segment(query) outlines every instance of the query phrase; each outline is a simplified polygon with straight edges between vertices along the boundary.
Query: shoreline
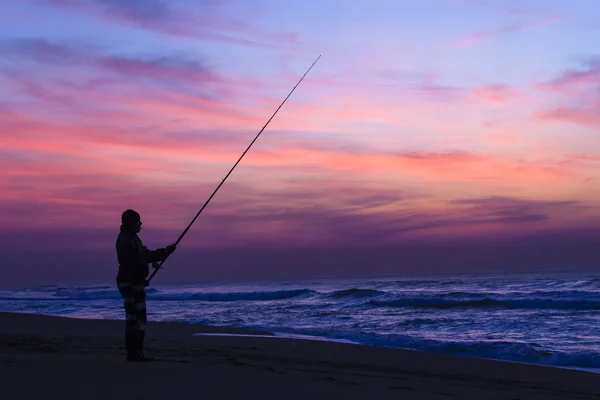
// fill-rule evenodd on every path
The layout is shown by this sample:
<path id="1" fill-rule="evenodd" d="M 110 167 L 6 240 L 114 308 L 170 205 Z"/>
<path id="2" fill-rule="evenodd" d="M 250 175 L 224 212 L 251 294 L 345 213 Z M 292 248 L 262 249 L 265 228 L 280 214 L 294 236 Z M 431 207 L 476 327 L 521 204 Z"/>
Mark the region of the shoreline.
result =
<path id="1" fill-rule="evenodd" d="M 193 336 L 208 336 L 231 337 L 253 337 L 276 338 L 286 338 L 298 340 L 311 340 L 328 342 L 354 344 L 356 345 L 377 347 L 382 348 L 397 349 L 411 351 L 418 351 L 433 354 L 448 354 L 446 353 L 440 353 L 423 351 L 423 350 L 400 347 L 383 346 L 366 344 L 344 339 L 335 339 L 323 337 L 299 334 L 294 334 L 284 333 L 273 331 L 271 335 L 251 334 L 225 333 L 198 333 Z M 600 368 L 592 368 L 569 366 L 561 366 L 520 361 L 498 359 L 483 357 L 475 357 L 469 356 L 455 355 L 453 356 L 504 362 L 546 367 L 582 371 L 594 373 L 600 373 Z"/>
<path id="2" fill-rule="evenodd" d="M 600 368 L 572 366 L 539 363 L 528 361 L 515 360 L 480 356 L 449 353 L 432 351 L 415 348 L 397 346 L 389 346 L 373 343 L 363 343 L 351 339 L 339 338 L 329 338 L 331 337 L 296 333 L 282 332 L 262 330 L 258 328 L 239 328 L 197 324 L 185 322 L 151 321 L 150 324 L 179 324 L 187 326 L 198 327 L 198 331 L 190 334 L 194 336 L 234 336 L 238 337 L 247 336 L 257 337 L 264 335 L 273 338 L 282 338 L 314 340 L 337 343 L 344 343 L 381 348 L 414 351 L 418 351 L 431 354 L 449 355 L 462 358 L 487 360 L 546 367 L 553 368 L 582 371 L 599 374 Z M 34 313 L 12 312 L 6 312 L 0 311 L 0 314 L 5 313 L 20 315 L 37 315 L 80 320 L 113 321 L 122 321 L 122 319 L 114 318 L 96 318 L 88 316 L 80 316 L 72 317 L 63 315 Z"/>
<path id="3" fill-rule="evenodd" d="M 166 322 L 149 322 L 147 328 L 147 353 L 159 358 L 159 363 L 126 363 L 122 342 L 124 321 L 88 319 L 0 312 L 0 371 L 6 383 L 3 393 L 9 394 L 6 398 L 47 398 L 49 394 L 71 398 L 131 398 L 136 396 L 150 399 L 194 393 L 207 398 L 239 398 L 251 396 L 277 400 L 283 396 L 293 399 L 340 397 L 351 399 L 376 398 L 437 399 L 459 398 L 463 399 L 596 399 L 600 388 L 597 373 L 564 368 L 365 345 L 281 337 L 274 341 L 275 334 L 270 332 Z M 34 375 L 36 385 L 26 384 Z"/>

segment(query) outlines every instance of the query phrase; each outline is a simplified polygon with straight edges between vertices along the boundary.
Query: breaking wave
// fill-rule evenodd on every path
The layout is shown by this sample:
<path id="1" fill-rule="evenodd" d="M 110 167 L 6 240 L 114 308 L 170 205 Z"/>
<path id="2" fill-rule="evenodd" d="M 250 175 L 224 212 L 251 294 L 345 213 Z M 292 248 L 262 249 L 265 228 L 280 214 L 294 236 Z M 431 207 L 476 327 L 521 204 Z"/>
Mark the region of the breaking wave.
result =
<path id="1" fill-rule="evenodd" d="M 596 300 L 561 300 L 539 299 L 522 299 L 508 300 L 487 298 L 468 300 L 452 300 L 441 298 L 405 298 L 386 301 L 371 300 L 368 305 L 379 307 L 418 308 L 436 308 L 440 309 L 457 308 L 492 308 L 515 309 L 558 309 L 581 310 L 600 310 L 600 301 Z"/>
<path id="2" fill-rule="evenodd" d="M 358 298 L 379 296 L 387 293 L 382 291 L 371 289 L 366 289 L 350 288 L 352 289 L 340 290 L 336 291 L 328 294 L 328 297 L 337 298 L 342 298 L 347 297 Z"/>
<path id="3" fill-rule="evenodd" d="M 244 292 L 187 292 L 175 293 L 147 287 L 146 292 L 149 298 L 165 301 L 210 301 L 217 302 L 240 301 L 262 301 L 283 300 L 304 296 L 308 296 L 318 293 L 308 289 L 268 291 Z M 56 287 L 44 286 L 44 287 L 14 291 L 0 291 L 0 300 L 29 300 L 33 301 L 54 300 L 60 301 L 69 300 L 120 300 L 121 296 L 116 288 L 111 286 L 75 287 Z"/>

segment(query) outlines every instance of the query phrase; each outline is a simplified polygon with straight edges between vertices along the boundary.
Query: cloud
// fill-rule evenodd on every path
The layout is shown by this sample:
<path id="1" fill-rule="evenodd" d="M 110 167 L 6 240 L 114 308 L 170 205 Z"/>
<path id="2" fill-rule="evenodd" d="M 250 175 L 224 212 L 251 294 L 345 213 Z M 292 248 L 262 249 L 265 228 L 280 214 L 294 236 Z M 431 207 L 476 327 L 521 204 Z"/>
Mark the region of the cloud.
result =
<path id="1" fill-rule="evenodd" d="M 94 83 L 112 84 L 140 84 L 144 82 L 150 83 L 155 87 L 165 87 L 173 89 L 186 90 L 190 88 L 205 88 L 209 86 L 223 97 L 233 97 L 231 88 L 240 86 L 255 89 L 259 84 L 248 79 L 225 77 L 214 70 L 206 60 L 186 55 L 138 55 L 116 54 L 96 46 L 89 46 L 82 44 L 50 41 L 45 39 L 16 39 L 0 41 L 0 48 L 7 60 L 18 59 L 17 63 L 22 64 L 23 60 L 42 64 L 47 68 L 51 66 L 61 67 L 55 71 L 57 76 L 68 75 L 71 82 L 89 79 L 89 74 L 95 74 Z M 29 72 L 23 79 L 33 80 Z M 17 72 L 12 74 L 17 80 L 21 77 Z M 73 71 L 78 71 L 74 77 Z M 44 83 L 49 82 L 45 78 Z"/>
<path id="2" fill-rule="evenodd" d="M 479 223 L 488 222 L 501 223 L 523 223 L 543 221 L 548 219 L 548 212 L 557 208 L 573 208 L 579 205 L 574 201 L 564 201 L 530 200 L 497 196 L 483 198 L 454 200 L 450 203 L 461 206 L 467 206 L 465 214 L 472 216 L 470 221 L 476 221 Z"/>
<path id="3" fill-rule="evenodd" d="M 229 85 L 208 80 L 198 84 L 197 93 L 178 92 L 175 88 L 140 84 L 133 81 L 93 79 L 79 82 L 62 78 L 56 80 L 35 78 L 22 74 L 11 74 L 11 85 L 18 89 L 19 96 L 37 110 L 29 116 L 21 115 L 17 121 L 13 114 L 13 123 L 22 126 L 26 124 L 35 124 L 38 130 L 53 131 L 59 132 L 64 124 L 76 125 L 85 123 L 87 134 L 107 138 L 125 134 L 124 140 L 136 140 L 145 131 L 196 131 L 210 128 L 216 133 L 224 129 L 255 130 L 263 124 L 267 110 L 253 105 L 247 106 L 235 104 L 227 93 Z M 20 105 L 21 113 L 27 106 Z M 182 78 L 181 85 L 185 85 L 186 80 Z M 174 75 L 171 79 L 181 79 Z M 40 120 L 47 124 L 45 128 Z"/>
<path id="4" fill-rule="evenodd" d="M 298 37 L 295 33 L 285 32 L 270 32 L 255 27 L 242 20 L 232 20 L 221 13 L 222 3 L 215 1 L 201 1 L 190 3 L 156 0 L 84 0 L 80 1 L 60 0 L 44 0 L 48 4 L 92 17 L 101 16 L 105 19 L 122 25 L 176 37 L 205 39 L 245 46 L 270 47 L 294 47 L 298 45 Z M 250 13 L 253 9 L 243 10 Z"/>
<path id="5" fill-rule="evenodd" d="M 539 83 L 535 86 L 541 90 L 560 92 L 564 94 L 572 94 L 575 92 L 591 90 L 597 89 L 600 85 L 600 57 L 596 57 L 584 61 L 579 69 L 569 69 L 559 74 L 559 76 L 551 80 Z"/>
<path id="6" fill-rule="evenodd" d="M 289 139 L 273 131 L 268 140 L 261 141 L 244 160 L 244 165 L 249 167 L 264 168 L 284 174 L 292 171 L 304 171 L 307 175 L 312 170 L 316 173 L 353 174 L 364 177 L 382 176 L 398 174 L 404 177 L 450 182 L 506 182 L 509 177 L 513 186 L 528 185 L 533 181 L 540 185 L 569 180 L 579 175 L 582 171 L 566 168 L 560 161 L 529 161 L 463 151 L 430 152 L 424 151 L 388 151 L 372 149 L 365 145 L 359 150 L 348 149 L 344 142 L 306 139 L 302 141 Z M 121 126 L 120 121 L 98 122 L 55 121 L 49 118 L 36 118 L 5 112 L 0 122 L 12 136 L 5 136 L 5 150 L 22 151 L 85 157 L 99 163 L 109 163 L 121 157 L 139 161 L 135 171 L 144 169 L 144 157 L 155 161 L 145 163 L 150 167 L 156 163 L 181 165 L 182 169 L 201 168 L 207 163 L 226 165 L 237 159 L 253 135 L 238 125 L 230 125 L 236 129 L 227 134 L 227 129 L 218 134 L 200 128 L 179 130 L 161 125 Z M 162 116 L 168 119 L 178 115 L 163 107 Z M 152 103 L 144 102 L 142 109 L 147 110 Z M 202 107 L 192 111 L 201 114 Z M 258 119 L 252 123 L 259 126 Z M 228 120 L 233 121 L 230 114 Z"/>
<path id="7" fill-rule="evenodd" d="M 93 84 L 98 79 L 115 77 L 102 75 L 74 82 L 63 79 L 35 79 L 24 75 L 12 81 L 20 87 L 22 93 L 39 102 L 33 115 L 24 110 L 7 118 L 1 123 L 18 135 L 10 139 L 6 146 L 16 151 L 30 151 L 68 155 L 82 154 L 99 162 L 109 162 L 120 157 L 136 160 L 152 158 L 155 163 L 170 165 L 175 159 L 180 170 L 222 167 L 235 161 L 277 103 L 257 102 L 248 105 L 236 104 L 230 101 L 196 96 L 167 89 L 135 85 L 133 80 L 119 86 L 120 79 L 107 86 Z M 401 104 L 357 97 L 319 100 L 316 105 L 306 106 L 296 103 L 286 104 L 285 118 L 274 120 L 269 129 L 269 140 L 260 140 L 243 164 L 273 175 L 276 170 L 282 175 L 297 170 L 308 176 L 321 173 L 352 174 L 363 177 L 384 176 L 397 176 L 403 179 L 423 179 L 428 182 L 452 182 L 501 184 L 513 187 L 558 184 L 578 177 L 581 171 L 563 166 L 559 161 L 549 161 L 521 154 L 517 156 L 498 156 L 493 152 L 459 151 L 461 144 L 416 151 L 392 150 L 406 147 L 374 146 L 354 142 L 354 126 L 339 121 L 383 122 L 397 130 L 412 126 L 421 130 L 457 134 L 468 126 L 453 119 L 439 118 L 424 103 L 408 101 L 406 110 Z M 134 78 L 136 71 L 148 69 L 150 75 L 172 77 L 194 73 L 198 65 L 200 77 L 204 77 L 203 63 L 194 64 L 178 58 L 116 62 L 103 53 L 93 53 L 90 59 L 93 65 L 102 64 L 101 71 L 114 69 Z M 504 101 L 514 94 L 510 86 L 482 87 L 478 96 Z M 452 102 L 461 115 L 465 113 L 464 107 L 474 100 L 467 100 L 463 103 Z M 374 140 L 378 129 L 371 126 L 368 133 Z M 292 141 L 289 132 L 299 132 L 299 139 Z M 141 161 L 135 171 L 144 171 Z M 330 128 L 340 132 L 335 138 Z M 109 59 L 110 68 L 101 63 Z M 442 87 L 441 92 L 455 93 Z"/>
<path id="8" fill-rule="evenodd" d="M 589 129 L 600 130 L 600 102 L 599 102 L 591 107 L 576 107 L 570 108 L 562 107 L 540 112 L 534 114 L 535 118 L 542 121 L 560 121 L 573 123 Z"/>
<path id="9" fill-rule="evenodd" d="M 259 184 L 264 178 L 254 175 L 244 181 L 236 177 L 226 183 L 205 211 L 188 238 L 190 246 L 210 247 L 227 245 L 270 244 L 279 246 L 378 245 L 392 244 L 399 240 L 411 240 L 432 234 L 432 241 L 441 232 L 451 232 L 455 236 L 469 237 L 472 226 L 485 230 L 477 236 L 503 235 L 496 227 L 511 226 L 535 227 L 541 222 L 548 221 L 554 212 L 562 211 L 574 215 L 580 211 L 581 205 L 574 201 L 545 201 L 498 197 L 452 200 L 440 205 L 433 205 L 440 200 L 413 189 L 388 187 L 375 183 L 367 184 L 349 180 L 314 178 L 309 186 L 287 182 L 265 187 Z M 41 158 L 33 166 L 28 162 L 23 170 L 6 170 L 0 177 L 4 183 L 0 210 L 5 226 L 19 228 L 28 220 L 36 220 L 36 228 L 77 229 L 92 226 L 96 229 L 109 229 L 118 226 L 120 213 L 127 208 L 134 208 L 142 214 L 146 226 L 153 231 L 174 232 L 184 227 L 216 186 L 217 180 L 210 183 L 190 180 L 167 184 L 136 179 L 135 175 L 122 172 L 132 170 L 129 160 L 123 160 L 100 171 L 80 164 L 78 169 Z"/>
<path id="10" fill-rule="evenodd" d="M 263 124 L 277 102 L 236 102 L 229 98 L 196 95 L 159 85 L 149 85 L 140 78 L 175 83 L 198 79 L 204 84 L 229 86 L 229 80 L 215 72 L 200 58 L 117 55 L 98 49 L 85 49 L 69 43 L 31 42 L 13 48 L 14 53 L 39 63 L 34 54 L 63 71 L 60 78 L 16 74 L 13 83 L 35 108 L 22 107 L 0 110 L 0 125 L 4 128 L 2 156 L 12 157 L 1 175 L 5 222 L 18 227 L 29 214 L 48 227 L 78 226 L 90 222 L 107 227 L 119 219 L 117 214 L 132 203 L 148 215 L 150 226 L 173 230 L 186 223 Z M 303 244 L 385 243 L 422 236 L 473 233 L 492 235 L 510 225 L 536 226 L 550 220 L 551 211 L 536 209 L 485 214 L 472 204 L 453 204 L 440 208 L 450 194 L 485 185 L 486 191 L 511 194 L 564 185 L 581 176 L 577 161 L 568 166 L 556 160 L 527 155 L 500 156 L 492 151 L 461 150 L 461 146 L 383 146 L 378 148 L 353 142 L 355 129 L 339 121 L 380 118 L 399 131 L 408 125 L 451 134 L 452 118 L 437 120 L 426 104 L 445 99 L 464 115 L 466 106 L 482 101 L 494 105 L 509 101 L 514 94 L 510 86 L 496 85 L 462 89 L 440 83 L 434 76 L 418 81 L 408 81 L 407 109 L 388 98 L 380 102 L 371 96 L 340 97 L 337 103 L 320 97 L 321 104 L 306 106 L 300 103 L 288 103 L 286 118 L 271 125 L 268 139 L 259 142 L 220 193 L 195 231 L 204 243 L 216 246 L 226 238 L 236 243 L 296 243 Z M 80 76 L 65 67 L 75 58 L 88 74 Z M 335 138 L 329 130 L 329 123 L 345 135 Z M 46 202 L 22 202 L 33 196 Z M 374 137 L 378 130 L 370 125 L 368 134 Z M 571 215 L 575 224 L 581 214 Z"/>
<path id="11" fill-rule="evenodd" d="M 5 39 L 0 42 L 0 48 L 7 57 L 15 57 L 30 59 L 40 63 L 55 63 L 57 64 L 78 63 L 81 58 L 87 59 L 89 56 L 84 49 L 75 46 L 39 38 L 35 39 L 15 39 L 9 40 Z"/>
<path id="12" fill-rule="evenodd" d="M 234 236 L 242 242 L 256 236 L 256 240 L 278 240 L 285 236 L 291 241 L 296 233 L 307 241 L 331 238 L 336 241 L 366 239 L 395 240 L 395 235 L 414 231 L 488 224 L 526 222 L 543 219 L 539 204 L 495 199 L 451 203 L 458 211 L 467 206 L 471 209 L 453 218 L 452 214 L 422 211 L 441 200 L 434 187 L 417 191 L 409 185 L 386 186 L 379 176 L 414 177 L 422 182 L 471 182 L 479 178 L 504 184 L 508 179 L 515 188 L 537 182 L 542 186 L 555 179 L 571 179 L 569 171 L 573 166 L 517 162 L 464 152 L 375 152 L 366 148 L 357 153 L 329 146 L 321 148 L 314 143 L 304 148 L 271 138 L 269 147 L 253 149 L 239 169 L 217 197 L 206 226 Z M 242 146 L 236 150 L 226 141 L 213 142 L 213 137 L 178 137 L 160 136 L 148 130 L 144 141 L 122 132 L 67 125 L 52 125 L 41 120 L 21 119 L 7 111 L 5 121 L 15 134 L 5 141 L 1 179 L 4 209 L 0 211 L 6 224 L 19 226 L 25 215 L 35 216 L 41 226 L 73 226 L 94 221 L 102 225 L 129 202 L 134 202 L 144 210 L 161 215 L 163 226 L 171 229 L 185 221 L 239 156 Z M 39 202 L 22 199 L 44 199 L 44 207 L 39 207 Z M 324 225 L 331 227 L 330 233 L 324 233 Z M 290 182 L 289 173 L 297 177 Z M 209 165 L 218 162 L 218 168 Z"/>
<path id="13" fill-rule="evenodd" d="M 383 70 L 376 73 L 378 77 L 384 79 L 385 83 L 378 82 L 372 79 L 355 80 L 353 81 L 340 79 L 334 76 L 322 78 L 318 77 L 311 79 L 315 84 L 327 86 L 336 89 L 349 89 L 347 88 L 379 91 L 383 93 L 391 89 L 396 97 L 401 95 L 441 101 L 456 100 L 463 96 L 466 90 L 461 87 L 446 85 L 439 82 L 438 74 L 428 73 Z"/>
<path id="14" fill-rule="evenodd" d="M 511 103 L 524 97 L 523 93 L 513 86 L 501 83 L 492 83 L 480 86 L 454 86 L 441 83 L 438 74 L 396 70 L 380 70 L 377 75 L 385 80 L 394 82 L 392 86 L 396 93 L 409 95 L 412 99 L 416 98 L 420 99 L 447 102 L 459 102 L 465 106 L 482 103 L 489 103 L 494 105 Z M 330 82 L 321 80 L 320 84 L 347 85 L 365 88 L 369 87 L 373 90 L 386 90 L 388 84 L 369 83 L 364 81 L 355 85 L 351 82 Z"/>
<path id="15" fill-rule="evenodd" d="M 69 163 L 65 165 L 57 164 L 52 158 L 47 161 L 38 161 L 34 163 L 12 162 L 12 169 L 4 171 L 0 177 L 3 183 L 0 210 L 5 226 L 19 227 L 26 221 L 35 220 L 37 228 L 81 228 L 92 225 L 96 229 L 117 226 L 119 213 L 130 206 L 140 211 L 148 225 L 158 229 L 176 229 L 185 225 L 216 185 L 217 179 L 211 183 L 189 182 L 162 184 L 136 179 L 130 161 L 121 160 L 101 170 L 89 168 L 89 164 L 77 163 L 79 168 L 74 170 Z M 282 233 L 287 239 L 296 236 L 296 240 L 314 242 L 328 237 L 319 232 L 328 220 L 316 221 L 327 217 L 333 227 L 352 226 L 361 229 L 353 234 L 349 233 L 343 237 L 367 235 L 366 229 L 373 224 L 368 216 L 362 216 L 361 212 L 404 201 L 407 195 L 400 190 L 370 188 L 362 186 L 314 182 L 312 188 L 300 187 L 263 189 L 254 187 L 253 181 L 242 184 L 234 177 L 223 188 L 203 215 L 198 232 L 209 235 L 209 239 L 202 242 L 206 245 L 218 245 L 224 235 L 230 242 L 265 241 L 280 241 Z M 15 169 L 15 165 L 24 165 L 22 170 Z M 334 236 L 340 236 L 343 232 L 336 232 Z"/>
<path id="16" fill-rule="evenodd" d="M 168 3 L 158 0 L 96 0 L 95 2 L 106 7 L 110 11 L 121 15 L 129 19 L 146 22 L 163 19 L 167 20 L 174 19 L 176 14 L 173 10 L 169 8 Z M 207 3 L 201 2 L 199 4 L 205 4 Z"/>
<path id="17" fill-rule="evenodd" d="M 457 41 L 454 45 L 463 48 L 473 47 L 481 44 L 486 41 L 488 41 L 500 36 L 507 34 L 535 28 L 557 22 L 564 19 L 561 17 L 550 17 L 538 22 L 526 23 L 515 23 L 498 28 L 472 33 Z"/>
<path id="18" fill-rule="evenodd" d="M 35 57 L 43 57 L 45 66 L 57 66 L 52 78 L 24 72 L 10 73 L 11 84 L 32 100 L 43 103 L 37 106 L 41 113 L 69 113 L 69 118 L 108 121 L 139 125 L 139 121 L 148 121 L 148 125 L 178 125 L 181 130 L 191 130 L 199 123 L 218 131 L 261 126 L 281 99 L 272 97 L 256 98 L 257 92 L 270 87 L 243 77 L 222 75 L 205 60 L 188 56 L 170 55 L 165 56 L 112 54 L 102 49 L 43 40 L 7 41 L 4 45 L 12 50 L 6 56 L 24 58 L 37 62 Z M 515 88 L 504 84 L 492 84 L 474 88 L 452 86 L 439 83 L 436 75 L 420 74 L 406 80 L 392 92 L 385 88 L 364 86 L 361 90 L 370 90 L 368 96 L 358 94 L 321 96 L 308 105 L 295 101 L 288 102 L 280 117 L 273 121 L 271 128 L 309 132 L 346 132 L 352 122 L 379 124 L 408 126 L 425 131 L 447 131 L 454 125 L 454 131 L 469 129 L 462 119 L 440 122 L 449 118 L 446 110 L 464 115 L 465 107 L 504 106 L 520 101 L 522 96 Z M 443 103 L 443 109 L 428 107 L 433 103 Z M 432 115 L 437 110 L 442 116 Z M 312 80 L 307 84 L 318 84 Z"/>
<path id="19" fill-rule="evenodd" d="M 503 83 L 491 83 L 480 85 L 453 85 L 445 83 L 435 74 L 397 71 L 392 77 L 389 71 L 361 81 L 346 80 L 335 77 L 317 77 L 310 80 L 308 85 L 316 85 L 320 88 L 326 88 L 326 93 L 314 99 L 312 105 L 291 104 L 288 108 L 293 109 L 290 118 L 308 113 L 315 119 L 324 115 L 331 116 L 336 126 L 340 126 L 340 121 L 366 121 L 404 127 L 413 126 L 424 131 L 447 131 L 450 126 L 466 121 L 465 114 L 476 118 L 478 114 L 473 111 L 486 107 L 492 108 L 497 107 L 524 106 L 530 99 L 525 93 L 514 86 Z M 461 117 L 442 123 L 438 121 L 448 118 L 449 113 L 455 113 Z M 470 129 L 472 125 L 466 123 L 460 128 L 463 132 Z M 439 117 L 434 114 L 439 113 Z"/>
<path id="20" fill-rule="evenodd" d="M 540 12 L 547 11 L 545 8 L 541 8 L 533 4 L 529 4 L 522 2 L 512 4 L 507 2 L 500 2 L 502 3 L 486 0 L 451 0 L 454 2 L 461 4 L 479 7 L 482 8 L 489 9 L 500 12 L 502 14 L 510 16 L 518 16 L 530 14 L 532 16 L 540 15 Z"/>
<path id="21" fill-rule="evenodd" d="M 547 202 L 505 197 L 487 197 L 446 202 L 438 186 L 481 181 L 519 188 L 570 181 L 577 170 L 558 162 L 525 161 L 464 151 L 376 151 L 367 147 L 352 151 L 337 143 L 310 143 L 303 147 L 299 142 L 287 142 L 274 132 L 266 147 L 256 146 L 218 194 L 186 239 L 189 247 L 245 246 L 255 244 L 270 246 L 353 246 L 386 245 L 423 238 L 432 241 L 441 237 L 499 237 L 526 233 L 533 229 L 544 229 L 560 209 L 571 218 L 564 224 L 576 226 L 580 220 L 581 206 L 574 202 Z M 21 227 L 24 221 L 34 219 L 38 228 L 55 229 L 116 228 L 121 210 L 131 207 L 138 209 L 144 217 L 148 235 L 155 240 L 172 240 L 189 221 L 245 146 L 233 145 L 234 131 L 225 138 L 212 134 L 202 135 L 187 130 L 173 136 L 155 129 L 136 131 L 129 127 L 118 128 L 119 122 L 102 126 L 44 119 L 0 108 L 1 124 L 15 135 L 4 137 L 0 167 L 1 199 L 0 216 L 6 226 Z M 412 176 L 419 181 L 418 189 L 403 180 Z M 99 247 L 111 244 L 98 239 L 88 244 Z M 209 167 L 213 162 L 220 163 L 219 168 Z"/>
<path id="22" fill-rule="evenodd" d="M 551 108 L 534 113 L 534 118 L 543 121 L 562 121 L 576 124 L 586 128 L 596 130 L 600 129 L 600 58 L 592 58 L 583 62 L 579 69 L 570 69 L 561 73 L 554 79 L 536 84 L 536 88 L 543 91 L 552 93 L 558 96 L 558 101 L 566 105 Z"/>
<path id="23" fill-rule="evenodd" d="M 112 56 L 98 61 L 100 65 L 110 71 L 128 76 L 138 76 L 162 79 L 168 79 L 183 80 L 193 85 L 199 81 L 213 81 L 218 80 L 217 75 L 206 67 L 196 60 L 189 60 L 181 58 L 162 57 L 143 59 L 138 58 L 118 57 Z"/>
<path id="24" fill-rule="evenodd" d="M 522 98 L 523 94 L 510 85 L 502 84 L 493 84 L 479 87 L 472 89 L 470 94 L 475 99 L 497 104 L 502 104 L 509 103 L 514 100 Z"/>

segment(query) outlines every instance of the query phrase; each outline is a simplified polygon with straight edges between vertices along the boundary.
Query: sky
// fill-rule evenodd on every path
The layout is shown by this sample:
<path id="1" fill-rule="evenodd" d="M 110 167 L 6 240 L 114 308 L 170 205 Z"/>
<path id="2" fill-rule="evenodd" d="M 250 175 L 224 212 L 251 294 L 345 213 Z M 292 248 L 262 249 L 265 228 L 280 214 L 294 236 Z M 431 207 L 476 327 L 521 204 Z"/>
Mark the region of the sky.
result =
<path id="1" fill-rule="evenodd" d="M 131 207 L 140 213 L 145 227 L 139 237 L 153 249 L 174 242 L 244 150 L 315 59 L 322 56 L 200 216 L 156 279 L 162 282 L 225 281 L 326 276 L 347 276 L 597 268 L 600 222 L 600 20 L 596 0 L 524 0 L 320 1 L 230 0 L 25 0 L 4 5 L 0 11 L 0 254 L 0 285 L 113 283 L 117 268 L 115 246 L 122 211 Z"/>

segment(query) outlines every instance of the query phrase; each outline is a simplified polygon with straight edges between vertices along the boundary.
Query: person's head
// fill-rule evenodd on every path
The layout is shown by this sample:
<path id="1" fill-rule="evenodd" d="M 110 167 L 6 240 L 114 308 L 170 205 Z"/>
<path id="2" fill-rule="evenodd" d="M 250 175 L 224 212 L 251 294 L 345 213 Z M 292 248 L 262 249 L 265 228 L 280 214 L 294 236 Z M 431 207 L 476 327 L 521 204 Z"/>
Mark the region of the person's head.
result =
<path id="1" fill-rule="evenodd" d="M 126 228 L 135 232 L 135 233 L 139 233 L 141 229 L 142 225 L 140 214 L 135 211 L 131 209 L 127 209 L 129 210 L 124 211 L 122 215 L 122 225 Z"/>

